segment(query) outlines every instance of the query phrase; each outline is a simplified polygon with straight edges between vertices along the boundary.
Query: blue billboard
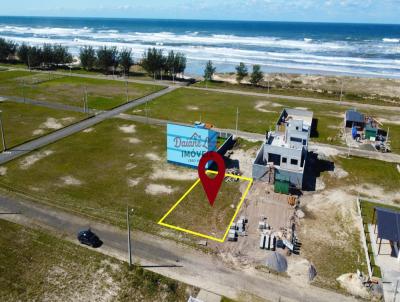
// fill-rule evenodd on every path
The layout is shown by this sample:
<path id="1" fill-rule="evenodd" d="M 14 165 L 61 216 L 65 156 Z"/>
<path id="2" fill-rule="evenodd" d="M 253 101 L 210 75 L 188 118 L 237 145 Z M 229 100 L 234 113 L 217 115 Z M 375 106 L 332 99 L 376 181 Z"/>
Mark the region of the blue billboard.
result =
<path id="1" fill-rule="evenodd" d="M 175 163 L 195 168 L 197 168 L 199 161 L 203 154 L 209 151 L 217 151 L 217 143 L 218 133 L 209 129 L 186 126 L 171 124 L 167 124 L 167 158 L 168 162 Z"/>

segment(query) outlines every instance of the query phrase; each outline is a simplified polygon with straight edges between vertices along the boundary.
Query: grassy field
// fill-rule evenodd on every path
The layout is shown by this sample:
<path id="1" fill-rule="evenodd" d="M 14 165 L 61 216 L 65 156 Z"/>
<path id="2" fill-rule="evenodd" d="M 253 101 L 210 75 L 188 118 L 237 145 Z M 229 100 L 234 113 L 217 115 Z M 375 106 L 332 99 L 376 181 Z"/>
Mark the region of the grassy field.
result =
<path id="1" fill-rule="evenodd" d="M 88 116 L 82 113 L 58 110 L 32 105 L 15 103 L 4 101 L 0 103 L 0 108 L 4 131 L 5 133 L 5 139 L 7 148 L 10 148 L 58 129 L 78 121 Z"/>
<path id="2" fill-rule="evenodd" d="M 126 204 L 134 209 L 134 226 L 148 232 L 157 232 L 166 229 L 156 224 L 159 220 L 171 207 L 192 185 L 197 178 L 197 171 L 166 163 L 166 135 L 164 127 L 128 122 L 117 119 L 112 119 L 62 140 L 9 163 L 2 167 L 3 175 L 0 179 L 0 187 L 28 195 L 39 201 L 77 211 L 116 225 L 124 226 Z M 197 212 L 198 208 L 186 203 L 185 211 L 193 211 L 193 215 L 186 218 L 195 221 L 205 212 Z M 227 198 L 218 205 L 225 208 L 240 199 L 227 194 Z M 221 228 L 226 228 L 225 218 L 221 217 Z"/>
<path id="3" fill-rule="evenodd" d="M 328 99 L 329 100 L 340 101 L 340 90 L 331 89 L 329 94 L 328 91 L 314 89 L 314 91 L 306 90 L 304 84 L 295 81 L 288 84 L 282 85 L 282 83 L 276 82 L 271 84 L 272 87 L 269 89 L 269 93 L 272 94 L 304 97 Z M 202 81 L 194 84 L 193 86 L 203 88 L 235 90 L 268 94 L 268 87 L 254 86 L 247 84 L 233 84 L 228 82 L 216 81 L 206 82 Z M 354 93 L 344 90 L 342 98 L 343 101 L 370 104 L 393 106 L 391 103 L 382 101 L 378 96 L 373 96 L 366 94 Z"/>
<path id="4" fill-rule="evenodd" d="M 159 98 L 153 101 L 147 105 L 148 113 L 150 117 L 182 122 L 192 123 L 199 120 L 213 124 L 217 127 L 222 128 L 235 129 L 236 117 L 236 110 L 239 109 L 239 130 L 258 133 L 264 133 L 273 128 L 279 115 L 283 108 L 305 108 L 314 112 L 314 118 L 317 125 L 317 130 L 316 135 L 312 137 L 312 141 L 340 145 L 344 145 L 344 140 L 341 136 L 341 129 L 343 122 L 344 112 L 351 107 L 338 104 L 325 104 L 256 97 L 206 91 L 193 90 L 184 88 L 181 88 Z M 389 125 L 393 152 L 400 152 L 400 126 L 389 123 L 384 123 L 384 129 Z M 390 116 L 393 113 L 383 110 L 378 111 L 370 110 L 363 110 L 367 114 L 373 114 L 378 117 Z M 131 114 L 146 115 L 145 106 L 143 105 L 127 112 Z"/>
<path id="5" fill-rule="evenodd" d="M 122 104 L 127 101 L 126 94 L 126 83 L 119 81 L 63 76 L 56 75 L 49 73 L 30 73 L 26 71 L 4 71 L 0 73 L 0 80 L 5 79 L 0 82 L 0 95 L 23 97 L 39 100 L 54 102 L 83 107 L 84 103 L 83 100 L 86 87 L 89 108 L 101 110 L 107 110 Z M 128 83 L 128 100 L 136 99 L 160 90 L 162 86 L 132 83 Z"/>
<path id="6" fill-rule="evenodd" d="M 351 217 L 340 212 L 340 210 L 331 209 L 330 214 L 318 212 L 313 214 L 307 213 L 308 220 L 304 222 L 301 231 L 302 234 L 300 238 L 307 238 L 307 241 L 303 243 L 301 250 L 302 255 L 315 265 L 318 273 L 316 278 L 313 282 L 313 284 L 321 287 L 340 291 L 340 285 L 335 279 L 343 274 L 360 270 L 367 274 L 367 268 L 358 230 L 354 227 L 354 223 Z M 323 239 L 321 234 L 310 236 L 307 232 L 318 233 L 321 223 L 325 224 L 324 228 Z"/>
<path id="7" fill-rule="evenodd" d="M 333 104 L 321 104 L 280 100 L 256 97 L 204 91 L 194 90 L 182 88 L 161 97 L 148 104 L 148 111 L 150 116 L 158 118 L 191 123 L 200 120 L 214 124 L 217 127 L 224 128 L 235 129 L 236 115 L 236 109 L 239 108 L 239 130 L 260 133 L 264 133 L 268 130 L 273 128 L 283 108 L 288 107 L 297 107 L 306 108 L 314 112 L 314 117 L 318 123 L 318 137 L 314 137 L 313 140 L 323 142 L 328 142 L 340 144 L 341 140 L 338 136 L 340 126 L 342 122 L 342 115 L 348 107 Z M 145 106 L 140 106 L 126 113 L 145 115 Z"/>
<path id="8" fill-rule="evenodd" d="M 395 164 L 381 161 L 357 157 L 346 158 L 342 157 L 335 157 L 335 164 L 340 166 L 349 174 L 346 178 L 338 180 L 339 184 L 350 184 L 355 185 L 372 184 L 380 187 L 389 192 L 395 192 L 398 190 L 400 181 L 400 173 L 398 172 Z"/>
<path id="9" fill-rule="evenodd" d="M 228 227 L 242 196 L 241 192 L 239 189 L 241 185 L 244 189 L 248 184 L 248 182 L 243 180 L 239 182 L 223 182 L 220 190 L 212 208 L 208 202 L 207 197 L 201 183 L 198 183 L 190 193 L 185 198 L 166 218 L 164 222 L 175 226 L 206 235 L 221 238 L 224 236 L 225 232 Z"/>
<path id="10" fill-rule="evenodd" d="M 97 252 L 76 245 L 39 230 L 35 230 L 20 226 L 0 219 L 0 244 L 1 248 L 0 259 L 0 301 L 143 301 L 187 301 L 189 294 L 196 295 L 197 289 L 143 269 L 136 265 L 131 271 L 126 264 L 113 258 L 105 256 Z"/>

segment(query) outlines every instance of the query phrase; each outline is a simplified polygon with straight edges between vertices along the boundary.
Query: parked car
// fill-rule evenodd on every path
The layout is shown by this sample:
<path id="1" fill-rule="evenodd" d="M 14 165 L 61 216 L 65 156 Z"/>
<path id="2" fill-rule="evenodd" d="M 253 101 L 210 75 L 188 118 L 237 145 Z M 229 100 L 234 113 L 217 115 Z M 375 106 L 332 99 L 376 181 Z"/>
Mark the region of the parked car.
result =
<path id="1" fill-rule="evenodd" d="M 96 234 L 91 231 L 91 229 L 86 229 L 88 230 L 82 230 L 78 232 L 77 238 L 81 244 L 83 244 L 96 248 L 101 246 L 103 242 L 102 242 Z"/>

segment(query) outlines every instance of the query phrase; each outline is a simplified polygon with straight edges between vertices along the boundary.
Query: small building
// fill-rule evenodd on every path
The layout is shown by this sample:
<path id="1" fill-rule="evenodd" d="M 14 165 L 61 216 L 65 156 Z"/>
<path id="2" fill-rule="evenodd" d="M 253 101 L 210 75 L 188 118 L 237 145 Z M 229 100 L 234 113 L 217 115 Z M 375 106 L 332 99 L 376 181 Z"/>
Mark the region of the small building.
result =
<path id="1" fill-rule="evenodd" d="M 349 109 L 351 110 L 347 110 L 345 114 L 345 124 L 346 128 L 353 128 L 354 126 L 362 128 L 364 128 L 365 124 L 365 115 L 359 112 L 355 109 Z"/>
<path id="2" fill-rule="evenodd" d="M 382 240 L 388 241 L 390 245 L 391 249 L 391 256 L 400 259 L 400 212 L 391 209 L 379 207 L 375 207 L 373 215 L 373 224 L 375 221 L 375 227 L 374 234 L 377 230 L 377 238 L 376 243 L 379 241 L 378 256 L 381 250 Z"/>
<path id="3" fill-rule="evenodd" d="M 285 108 L 282 112 L 276 124 L 276 128 L 274 132 L 268 132 L 266 141 L 261 147 L 253 164 L 253 178 L 259 180 L 264 180 L 266 176 L 271 170 L 273 166 L 274 180 L 279 182 L 279 190 L 288 184 L 302 190 L 303 182 L 303 177 L 308 151 L 308 141 L 310 136 L 313 116 L 312 112 L 305 110 Z"/>

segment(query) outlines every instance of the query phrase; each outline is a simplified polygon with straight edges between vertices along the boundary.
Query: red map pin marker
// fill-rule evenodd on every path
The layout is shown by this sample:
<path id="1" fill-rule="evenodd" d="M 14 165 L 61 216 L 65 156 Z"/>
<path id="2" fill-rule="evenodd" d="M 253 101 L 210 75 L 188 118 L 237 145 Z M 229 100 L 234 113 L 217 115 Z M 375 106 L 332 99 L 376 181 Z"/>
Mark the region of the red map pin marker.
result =
<path id="1" fill-rule="evenodd" d="M 211 151 L 204 154 L 200 160 L 198 166 L 198 174 L 209 201 L 209 202 L 212 207 L 217 196 L 225 176 L 225 165 L 224 160 L 221 155 L 213 151 Z M 214 178 L 210 178 L 206 173 L 205 166 L 209 161 L 213 161 L 217 164 L 218 168 L 218 174 Z"/>

